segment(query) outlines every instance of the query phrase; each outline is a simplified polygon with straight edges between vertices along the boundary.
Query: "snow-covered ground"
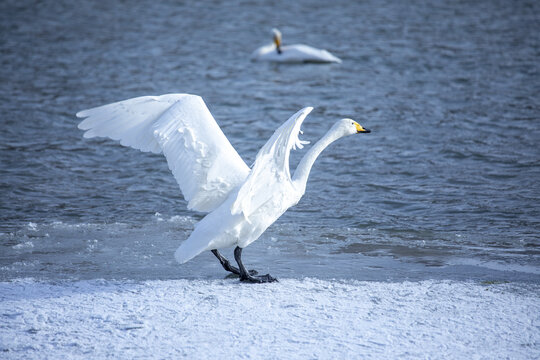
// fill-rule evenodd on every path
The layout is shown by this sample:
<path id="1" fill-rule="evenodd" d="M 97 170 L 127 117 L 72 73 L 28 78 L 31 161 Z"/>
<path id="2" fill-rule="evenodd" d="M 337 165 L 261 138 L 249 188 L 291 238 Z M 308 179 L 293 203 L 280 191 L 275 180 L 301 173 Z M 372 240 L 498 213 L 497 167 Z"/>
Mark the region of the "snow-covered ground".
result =
<path id="1" fill-rule="evenodd" d="M 183 357 L 194 359 L 238 358 L 271 359 L 279 358 L 322 359 L 349 358 L 437 358 L 490 359 L 499 358 L 528 359 L 540 357 L 540 286 L 532 284 L 501 284 L 441 281 L 403 282 L 398 283 L 378 282 L 303 280 L 283 279 L 278 283 L 257 285 L 242 284 L 233 279 L 205 281 L 179 280 L 136 282 L 89 281 L 46 283 L 26 279 L 0 283 L 0 357 L 4 359 L 71 359 L 75 358 L 172 359 Z"/>

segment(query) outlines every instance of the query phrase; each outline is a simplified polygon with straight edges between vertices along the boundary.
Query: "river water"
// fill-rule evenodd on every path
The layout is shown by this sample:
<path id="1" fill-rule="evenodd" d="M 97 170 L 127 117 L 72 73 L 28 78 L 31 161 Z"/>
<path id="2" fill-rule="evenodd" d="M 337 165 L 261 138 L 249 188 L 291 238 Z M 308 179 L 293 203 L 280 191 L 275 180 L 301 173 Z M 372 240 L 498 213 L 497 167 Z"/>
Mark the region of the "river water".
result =
<path id="1" fill-rule="evenodd" d="M 344 138 L 326 150 L 314 166 L 305 196 L 243 253 L 246 265 L 279 277 L 349 278 L 367 280 L 471 279 L 477 281 L 540 281 L 540 3 L 535 1 L 296 1 L 292 2 L 210 1 L 7 1 L 0 3 L 0 281 L 28 277 L 39 279 L 135 279 L 221 278 L 226 275 L 211 253 L 204 253 L 182 266 L 174 261 L 173 252 L 203 215 L 189 212 L 163 157 L 125 148 L 108 139 L 83 139 L 74 114 L 80 110 L 137 96 L 175 92 L 201 95 L 234 147 L 249 165 L 260 148 L 280 124 L 303 106 L 316 107 L 303 124 L 303 139 L 315 142 L 338 118 L 351 117 L 372 130 L 371 134 Z M 327 49 L 343 60 L 342 64 L 281 65 L 250 62 L 251 51 L 270 41 L 273 26 L 282 30 L 284 44 L 301 43 Z M 304 151 L 293 152 L 291 163 L 293 170 Z"/>

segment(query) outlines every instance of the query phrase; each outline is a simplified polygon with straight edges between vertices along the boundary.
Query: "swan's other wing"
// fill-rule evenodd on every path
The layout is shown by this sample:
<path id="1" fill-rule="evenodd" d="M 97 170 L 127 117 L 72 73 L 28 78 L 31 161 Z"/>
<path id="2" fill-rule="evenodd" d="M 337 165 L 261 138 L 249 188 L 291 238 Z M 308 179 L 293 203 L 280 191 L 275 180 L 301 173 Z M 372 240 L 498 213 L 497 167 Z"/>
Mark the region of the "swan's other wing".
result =
<path id="1" fill-rule="evenodd" d="M 310 143 L 299 139 L 301 125 L 307 115 L 312 111 L 313 107 L 306 107 L 293 115 L 282 125 L 278 128 L 264 146 L 262 147 L 257 155 L 254 165 L 246 181 L 240 189 L 236 200 L 232 205 L 231 210 L 233 214 L 243 213 L 247 218 L 257 209 L 276 196 L 275 190 L 282 189 L 281 185 L 291 183 L 291 178 L 289 166 L 289 158 L 291 149 L 303 148 L 303 144 Z"/>
<path id="2" fill-rule="evenodd" d="M 160 153 L 161 149 L 153 134 L 153 125 L 159 117 L 175 103 L 182 98 L 191 95 L 183 94 L 169 94 L 160 96 L 143 96 L 109 104 L 94 108 L 81 111 L 75 115 L 80 118 L 87 118 L 78 125 L 79 129 L 87 130 L 84 134 L 84 138 L 99 137 L 106 137 L 120 141 L 121 145 L 131 147 L 146 152 Z"/>
<path id="3" fill-rule="evenodd" d="M 79 125 L 80 129 L 86 130 L 85 137 L 101 136 L 119 140 L 122 145 L 129 146 L 142 151 L 163 152 L 170 168 L 188 204 L 189 209 L 205 212 L 212 211 L 224 201 L 231 190 L 241 184 L 247 177 L 250 170 L 232 146 L 219 127 L 200 96 L 186 94 L 169 94 L 160 96 L 146 96 L 127 100 L 79 112 L 77 117 L 87 117 Z"/>

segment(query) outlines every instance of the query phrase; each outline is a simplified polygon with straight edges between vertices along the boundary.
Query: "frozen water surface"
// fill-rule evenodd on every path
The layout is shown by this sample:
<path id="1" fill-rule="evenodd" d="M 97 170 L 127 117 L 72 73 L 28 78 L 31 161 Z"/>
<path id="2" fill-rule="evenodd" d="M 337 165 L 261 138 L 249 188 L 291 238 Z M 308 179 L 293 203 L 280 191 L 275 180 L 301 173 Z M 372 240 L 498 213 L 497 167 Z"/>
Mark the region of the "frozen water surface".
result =
<path id="1" fill-rule="evenodd" d="M 271 359 L 291 357 L 305 359 L 366 358 L 442 358 L 446 359 L 493 358 L 531 359 L 540 354 L 540 305 L 537 299 L 538 286 L 505 284 L 435 281 L 389 283 L 348 281 L 328 281 L 308 278 L 301 280 L 286 279 L 281 282 L 256 286 L 246 286 L 234 280 L 186 280 L 148 281 L 140 283 L 93 280 L 67 283 L 38 283 L 28 280 L 0 284 L 0 316 L 3 325 L 0 329 L 0 349 L 5 359 L 82 358 L 176 358 L 205 359 L 230 357 L 237 358 Z"/>

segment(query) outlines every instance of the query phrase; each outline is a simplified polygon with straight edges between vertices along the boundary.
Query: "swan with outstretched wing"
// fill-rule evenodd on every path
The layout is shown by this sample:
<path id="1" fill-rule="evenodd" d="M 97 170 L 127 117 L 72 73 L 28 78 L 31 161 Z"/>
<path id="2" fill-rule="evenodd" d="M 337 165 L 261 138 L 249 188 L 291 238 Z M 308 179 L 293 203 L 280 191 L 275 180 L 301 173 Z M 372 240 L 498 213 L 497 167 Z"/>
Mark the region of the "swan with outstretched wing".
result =
<path id="1" fill-rule="evenodd" d="M 259 152 L 251 170 L 240 157 L 225 136 L 212 116 L 201 97 L 187 94 L 169 94 L 160 96 L 144 96 L 110 104 L 77 113 L 77 117 L 85 118 L 79 125 L 79 129 L 86 130 L 84 137 L 107 137 L 120 141 L 121 145 L 156 153 L 163 152 L 170 168 L 188 204 L 189 209 L 209 213 L 196 224 L 194 230 L 175 252 L 175 257 L 180 263 L 184 263 L 206 250 L 211 250 L 225 269 L 240 276 L 240 280 L 251 282 L 271 282 L 277 280 L 268 274 L 260 276 L 246 270 L 241 259 L 242 249 L 255 240 L 290 207 L 296 204 L 304 194 L 309 173 L 314 162 L 320 153 L 335 140 L 347 135 L 371 132 L 351 119 L 340 119 L 306 154 L 291 177 L 289 169 L 289 156 L 291 149 L 300 148 L 307 143 L 299 139 L 301 124 L 312 109 L 308 107 L 299 111 L 279 127 Z M 218 249 L 235 246 L 234 254 L 238 269 L 219 253 Z"/>

